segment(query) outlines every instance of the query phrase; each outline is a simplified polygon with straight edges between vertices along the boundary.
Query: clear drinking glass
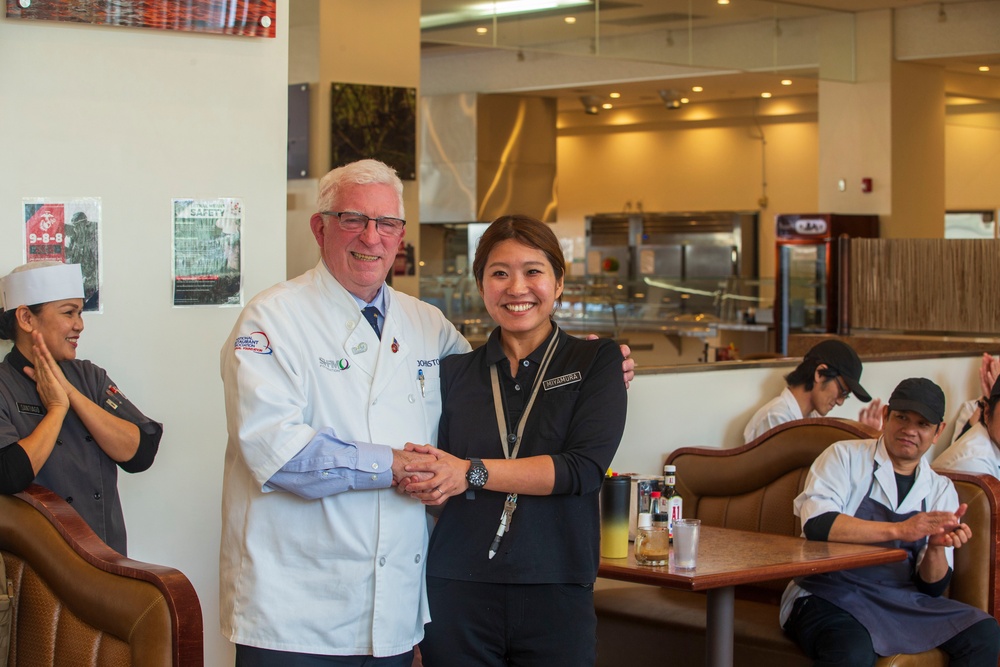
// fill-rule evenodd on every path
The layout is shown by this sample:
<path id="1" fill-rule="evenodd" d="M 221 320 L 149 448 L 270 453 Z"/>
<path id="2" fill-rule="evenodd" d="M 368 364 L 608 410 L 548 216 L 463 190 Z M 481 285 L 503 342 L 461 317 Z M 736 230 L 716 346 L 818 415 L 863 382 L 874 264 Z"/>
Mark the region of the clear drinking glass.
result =
<path id="1" fill-rule="evenodd" d="M 701 521 L 697 519 L 679 519 L 674 521 L 673 528 L 674 533 L 673 540 L 674 568 L 681 570 L 696 569 L 698 547 Z"/>

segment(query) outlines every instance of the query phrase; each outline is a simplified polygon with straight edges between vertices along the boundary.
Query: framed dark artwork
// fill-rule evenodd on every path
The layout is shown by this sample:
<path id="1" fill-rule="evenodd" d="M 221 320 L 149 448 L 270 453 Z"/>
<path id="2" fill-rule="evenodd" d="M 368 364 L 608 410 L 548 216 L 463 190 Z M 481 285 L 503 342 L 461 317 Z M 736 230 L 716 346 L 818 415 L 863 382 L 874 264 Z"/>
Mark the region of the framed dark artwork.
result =
<path id="1" fill-rule="evenodd" d="M 416 180 L 416 89 L 410 88 L 334 83 L 331 92 L 331 169 L 359 159 L 372 158 L 379 160 L 396 169 L 400 178 L 406 180 Z"/>
<path id="2" fill-rule="evenodd" d="M 173 0 L 6 0 L 6 14 L 7 18 L 73 22 L 101 25 L 151 28 L 184 31 L 274 38 L 275 34 L 276 0 L 188 0 L 181 2 Z"/>

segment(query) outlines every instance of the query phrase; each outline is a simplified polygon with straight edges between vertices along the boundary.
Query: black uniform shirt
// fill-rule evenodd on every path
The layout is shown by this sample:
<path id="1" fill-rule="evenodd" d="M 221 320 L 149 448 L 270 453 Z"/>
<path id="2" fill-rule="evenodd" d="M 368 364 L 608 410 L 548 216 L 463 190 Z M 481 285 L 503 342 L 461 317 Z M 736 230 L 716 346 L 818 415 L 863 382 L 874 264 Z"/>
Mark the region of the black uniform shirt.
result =
<path id="1" fill-rule="evenodd" d="M 138 426 L 140 433 L 139 447 L 134 457 L 119 465 L 104 453 L 73 410 L 67 413 L 55 447 L 36 477 L 31 478 L 31 465 L 17 441 L 31 434 L 46 412 L 38 395 L 35 382 L 24 374 L 23 367 L 32 365 L 15 346 L 0 365 L 0 479 L 6 484 L 1 490 L 6 493 L 18 493 L 33 481 L 55 492 L 72 505 L 102 540 L 119 553 L 126 554 L 127 546 L 124 519 L 117 487 L 117 467 L 132 473 L 148 469 L 155 457 L 162 432 L 162 425 L 148 419 L 122 394 L 103 369 L 85 360 L 65 361 L 58 363 L 68 381 L 84 395 L 110 413 Z M 23 467 L 27 461 L 27 475 Z"/>
<path id="2" fill-rule="evenodd" d="M 555 380 L 541 387 L 526 424 L 518 458 L 551 455 L 555 469 L 555 483 L 551 496 L 520 495 L 511 525 L 501 543 L 499 552 L 491 561 L 487 556 L 499 523 L 506 494 L 479 489 L 471 501 L 463 494 L 450 498 L 433 532 L 428 557 L 428 575 L 446 578 L 495 583 L 593 583 L 599 562 L 599 494 L 602 481 L 617 449 L 625 426 L 626 391 L 622 377 L 622 357 L 618 345 L 610 340 L 589 341 L 576 339 L 559 330 L 557 348 L 544 380 Z M 497 364 L 510 432 L 516 432 L 516 421 L 525 408 L 548 340 L 519 363 L 516 376 L 511 377 L 510 364 L 501 348 L 498 329 L 492 333 L 486 345 L 467 354 L 449 356 L 441 361 L 442 412 L 438 446 L 460 458 L 504 459 L 494 407 L 489 368 Z"/>

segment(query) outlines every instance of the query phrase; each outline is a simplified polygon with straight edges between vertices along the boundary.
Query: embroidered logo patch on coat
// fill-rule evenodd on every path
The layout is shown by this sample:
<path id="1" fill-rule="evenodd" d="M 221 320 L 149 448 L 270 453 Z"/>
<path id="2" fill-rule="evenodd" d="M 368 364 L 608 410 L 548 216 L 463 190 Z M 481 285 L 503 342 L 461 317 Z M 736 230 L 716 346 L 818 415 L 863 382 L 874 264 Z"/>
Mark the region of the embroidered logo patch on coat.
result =
<path id="1" fill-rule="evenodd" d="M 347 370 L 350 366 L 350 362 L 346 358 L 329 360 L 321 357 L 319 359 L 321 367 L 327 370 L 338 372 Z"/>
<path id="2" fill-rule="evenodd" d="M 259 354 L 269 355 L 273 352 L 270 345 L 268 337 L 263 331 L 256 331 L 246 335 L 238 336 L 235 341 L 234 348 L 237 351 L 247 351 Z"/>

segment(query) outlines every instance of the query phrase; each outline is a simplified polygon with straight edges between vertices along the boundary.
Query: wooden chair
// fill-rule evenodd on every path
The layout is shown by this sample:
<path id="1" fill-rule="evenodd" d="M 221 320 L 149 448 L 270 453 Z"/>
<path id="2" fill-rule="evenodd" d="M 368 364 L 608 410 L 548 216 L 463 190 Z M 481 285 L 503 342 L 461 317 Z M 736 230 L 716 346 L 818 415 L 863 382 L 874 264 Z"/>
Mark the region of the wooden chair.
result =
<path id="1" fill-rule="evenodd" d="M 189 580 L 177 569 L 130 560 L 105 545 L 76 512 L 62 498 L 42 487 L 33 485 L 20 494 L 0 496 L 0 555 L 6 563 L 7 575 L 14 585 L 15 599 L 10 654 L 7 667 L 37 667 L 63 664 L 84 667 L 138 666 L 145 667 L 201 667 L 203 663 L 203 626 L 199 599 Z"/>

